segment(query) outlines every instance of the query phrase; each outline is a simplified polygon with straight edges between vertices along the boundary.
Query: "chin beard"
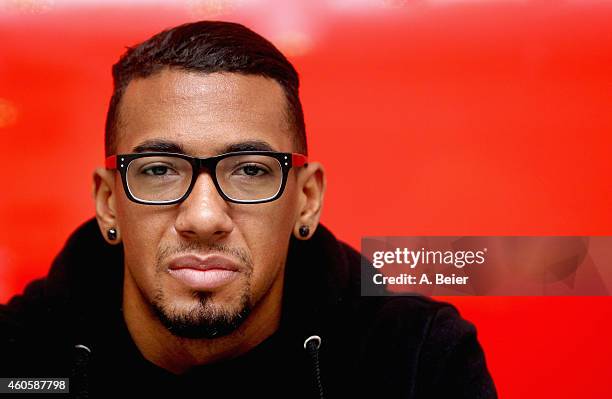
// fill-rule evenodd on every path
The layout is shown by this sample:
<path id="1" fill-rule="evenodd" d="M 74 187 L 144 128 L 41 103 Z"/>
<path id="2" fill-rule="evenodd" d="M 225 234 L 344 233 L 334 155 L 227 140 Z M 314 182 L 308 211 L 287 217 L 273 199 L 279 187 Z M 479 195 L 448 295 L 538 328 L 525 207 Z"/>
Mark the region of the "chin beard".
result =
<path id="1" fill-rule="evenodd" d="M 152 303 L 153 310 L 162 324 L 175 336 L 182 338 L 199 339 L 211 339 L 225 336 L 237 330 L 246 319 L 251 311 L 248 291 L 242 294 L 237 311 L 229 311 L 221 307 L 215 306 L 212 302 L 211 294 L 202 292 L 195 292 L 193 295 L 197 301 L 197 305 L 188 310 L 169 309 L 163 304 L 167 303 L 161 290 L 155 297 Z"/>

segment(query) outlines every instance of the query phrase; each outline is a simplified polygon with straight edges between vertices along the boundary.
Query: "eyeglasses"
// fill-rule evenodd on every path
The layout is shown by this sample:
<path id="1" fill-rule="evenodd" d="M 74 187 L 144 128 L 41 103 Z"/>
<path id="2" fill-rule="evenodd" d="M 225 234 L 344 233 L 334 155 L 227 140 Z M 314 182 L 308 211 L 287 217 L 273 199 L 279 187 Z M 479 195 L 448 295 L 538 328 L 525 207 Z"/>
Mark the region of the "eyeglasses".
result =
<path id="1" fill-rule="evenodd" d="M 106 158 L 106 169 L 119 170 L 127 197 L 135 203 L 153 205 L 168 205 L 178 203 L 186 199 L 194 187 L 197 178 L 203 169 L 208 171 L 219 194 L 226 200 L 233 203 L 250 204 L 274 201 L 282 195 L 289 171 L 293 167 L 305 166 L 308 158 L 303 154 L 262 151 L 244 151 L 227 153 L 207 158 L 200 158 L 174 153 L 152 152 L 114 155 Z"/>

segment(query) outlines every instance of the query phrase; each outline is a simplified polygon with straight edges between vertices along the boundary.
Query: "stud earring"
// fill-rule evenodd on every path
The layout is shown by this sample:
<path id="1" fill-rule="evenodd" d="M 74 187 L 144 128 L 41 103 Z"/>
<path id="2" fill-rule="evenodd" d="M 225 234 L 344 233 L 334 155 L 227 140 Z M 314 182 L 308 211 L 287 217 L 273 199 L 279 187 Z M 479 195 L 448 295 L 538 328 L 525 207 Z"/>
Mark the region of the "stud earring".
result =
<path id="1" fill-rule="evenodd" d="M 114 228 L 109 228 L 107 232 L 107 236 L 109 240 L 113 241 L 117 239 L 117 230 Z"/>
<path id="2" fill-rule="evenodd" d="M 305 225 L 302 225 L 299 229 L 299 235 L 304 238 L 308 236 L 310 232 L 309 227 Z"/>

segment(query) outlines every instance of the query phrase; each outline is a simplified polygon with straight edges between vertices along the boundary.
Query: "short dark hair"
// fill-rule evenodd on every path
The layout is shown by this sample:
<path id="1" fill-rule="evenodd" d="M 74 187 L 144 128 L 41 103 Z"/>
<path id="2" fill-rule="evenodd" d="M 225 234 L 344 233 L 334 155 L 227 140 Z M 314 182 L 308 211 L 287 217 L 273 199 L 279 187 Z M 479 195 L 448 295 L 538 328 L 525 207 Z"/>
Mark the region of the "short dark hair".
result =
<path id="1" fill-rule="evenodd" d="M 225 72 L 264 76 L 273 79 L 281 85 L 285 94 L 287 105 L 285 112 L 289 126 L 294 130 L 294 147 L 297 152 L 307 154 L 307 145 L 303 112 L 299 96 L 299 78 L 296 70 L 283 54 L 269 41 L 241 24 L 218 21 L 201 21 L 184 24 L 161 32 L 133 47 L 129 47 L 112 68 L 114 87 L 107 114 L 105 130 L 105 156 L 115 155 L 119 114 L 119 104 L 128 85 L 133 78 L 146 78 L 167 67 L 175 67 L 189 71 L 195 71 L 204 73 Z"/>

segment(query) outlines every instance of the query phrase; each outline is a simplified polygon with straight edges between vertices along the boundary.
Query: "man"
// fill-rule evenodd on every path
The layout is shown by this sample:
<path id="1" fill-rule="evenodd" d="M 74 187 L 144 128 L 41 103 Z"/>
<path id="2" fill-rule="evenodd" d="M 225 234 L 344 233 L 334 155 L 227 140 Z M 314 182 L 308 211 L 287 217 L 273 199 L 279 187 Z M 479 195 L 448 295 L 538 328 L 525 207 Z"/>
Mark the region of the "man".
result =
<path id="1" fill-rule="evenodd" d="M 326 183 L 322 165 L 308 161 L 304 120 L 298 93 L 298 75 L 290 63 L 270 42 L 239 24 L 220 22 L 196 22 L 164 31 L 126 52 L 113 68 L 114 88 L 106 123 L 106 168 L 94 171 L 96 217 L 75 232 L 55 261 L 47 278 L 32 283 L 0 310 L 1 344 L 0 377 L 70 377 L 70 392 L 76 396 L 114 397 L 121 393 L 172 397 L 191 396 L 317 397 L 487 398 L 496 396 L 473 325 L 460 318 L 453 306 L 418 297 L 392 298 L 359 296 L 360 255 L 319 224 Z"/>

